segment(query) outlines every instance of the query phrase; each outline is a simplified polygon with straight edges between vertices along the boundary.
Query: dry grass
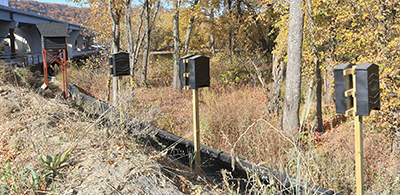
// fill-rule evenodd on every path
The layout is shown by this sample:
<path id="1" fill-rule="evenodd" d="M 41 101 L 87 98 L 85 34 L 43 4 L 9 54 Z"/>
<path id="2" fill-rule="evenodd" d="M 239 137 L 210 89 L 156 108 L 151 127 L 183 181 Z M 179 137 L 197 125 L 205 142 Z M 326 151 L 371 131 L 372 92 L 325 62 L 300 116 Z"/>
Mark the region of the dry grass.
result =
<path id="1" fill-rule="evenodd" d="M 212 61 L 211 68 L 211 88 L 199 89 L 201 142 L 205 145 L 243 157 L 249 160 L 272 168 L 317 185 L 345 194 L 355 194 L 354 135 L 354 128 L 351 118 L 345 118 L 335 114 L 334 105 L 325 105 L 324 110 L 324 125 L 327 130 L 324 134 L 317 136 L 312 132 L 312 128 L 315 124 L 314 117 L 314 112 L 312 108 L 310 116 L 305 122 L 307 133 L 295 140 L 288 140 L 280 128 L 280 116 L 264 115 L 268 95 L 259 87 L 254 87 L 253 83 L 246 84 L 249 80 L 242 70 L 229 74 L 222 68 L 231 66 L 222 60 L 220 61 Z M 149 77 L 150 88 L 140 89 L 130 102 L 124 102 L 133 106 L 133 110 L 127 111 L 136 116 L 142 116 L 138 110 L 153 107 L 158 107 L 160 112 L 153 112 L 153 120 L 147 121 L 159 128 L 182 137 L 192 132 L 192 107 L 190 91 L 173 91 L 169 85 L 172 73 L 168 66 L 159 62 L 149 66 Z M 400 170 L 399 162 L 400 158 L 391 152 L 389 136 L 383 133 L 378 124 L 367 118 L 364 122 L 364 167 L 366 191 L 371 194 L 394 193 L 400 193 L 398 174 Z M 96 92 L 89 92 L 95 97 L 102 99 L 103 94 Z M 101 82 L 92 82 L 95 84 L 100 83 L 95 88 L 101 89 L 105 84 Z M 241 77 L 231 81 L 231 77 Z M 76 84 L 84 81 L 77 79 Z"/>
<path id="2" fill-rule="evenodd" d="M 193 193 L 199 190 L 213 192 L 213 184 L 208 182 L 203 178 L 198 181 L 194 174 L 187 170 L 184 174 L 175 171 L 178 166 L 184 171 L 185 167 L 175 162 L 171 162 L 154 149 L 146 147 L 135 139 L 128 136 L 124 125 L 120 124 L 116 118 L 111 115 L 107 117 L 107 123 L 100 122 L 103 120 L 90 118 L 88 113 L 81 111 L 62 98 L 62 92 L 58 87 L 47 90 L 39 94 L 36 88 L 14 85 L 5 76 L 0 79 L 2 83 L 0 93 L 0 101 L 3 105 L 0 110 L 0 194 L 75 194 L 92 192 L 98 194 L 108 194 L 118 192 L 122 194 L 138 194 L 142 193 L 165 194 L 176 194 L 181 191 Z M 57 169 L 57 173 L 53 179 L 48 177 L 39 159 L 40 155 L 60 156 L 67 150 L 71 150 L 67 158 L 68 166 Z M 151 122 L 153 115 L 156 111 L 156 107 L 152 108 L 146 107 L 139 112 L 148 118 L 142 119 L 146 122 Z M 9 71 L 0 73 L 13 76 L 13 69 L 0 66 L 2 70 L 6 69 Z M 130 92 L 126 99 L 128 101 L 132 100 L 135 92 Z M 144 122 L 139 119 L 124 121 L 135 122 Z M 57 83 L 50 83 L 52 87 Z M 126 110 L 132 110 L 128 106 Z M 135 136 L 141 137 L 140 133 Z M 90 110 L 92 108 L 82 108 Z"/>

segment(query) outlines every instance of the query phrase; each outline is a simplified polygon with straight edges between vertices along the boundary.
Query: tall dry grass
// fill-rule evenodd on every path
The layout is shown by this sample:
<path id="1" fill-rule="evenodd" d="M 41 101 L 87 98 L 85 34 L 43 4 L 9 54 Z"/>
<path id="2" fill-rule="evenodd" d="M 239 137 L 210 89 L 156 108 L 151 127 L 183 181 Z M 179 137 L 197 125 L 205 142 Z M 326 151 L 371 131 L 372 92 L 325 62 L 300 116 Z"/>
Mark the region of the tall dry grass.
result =
<path id="1" fill-rule="evenodd" d="M 315 103 L 302 105 L 311 105 L 310 108 L 301 108 L 310 112 L 305 120 L 302 135 L 294 140 L 286 138 L 280 127 L 280 115 L 266 115 L 264 111 L 268 101 L 266 92 L 252 79 L 250 70 L 238 62 L 225 56 L 218 56 L 211 60 L 211 88 L 199 89 L 201 143 L 208 146 L 242 157 L 254 162 L 289 174 L 297 178 L 335 191 L 344 194 L 355 194 L 354 127 L 351 118 L 335 115 L 334 105 L 324 105 L 324 125 L 326 132 L 320 136 L 313 131 L 315 124 Z M 160 108 L 159 113 L 154 114 L 155 120 L 149 121 L 152 125 L 181 137 L 189 134 L 192 130 L 192 100 L 190 91 L 176 91 L 171 89 L 172 73 L 172 63 L 168 61 L 162 62 L 158 61 L 149 65 L 149 88 L 141 89 L 129 103 L 133 106 L 133 110 L 156 106 Z M 378 124 L 365 119 L 364 126 L 364 156 L 365 190 L 371 194 L 391 194 L 400 193 L 399 185 L 399 156 L 393 155 L 390 146 L 390 138 L 383 133 Z M 106 85 L 104 81 L 93 82 L 99 90 Z M 95 92 L 89 91 L 93 96 L 101 99 L 104 95 L 99 91 Z M 78 77 L 74 77 L 79 80 L 73 82 L 86 84 Z"/>

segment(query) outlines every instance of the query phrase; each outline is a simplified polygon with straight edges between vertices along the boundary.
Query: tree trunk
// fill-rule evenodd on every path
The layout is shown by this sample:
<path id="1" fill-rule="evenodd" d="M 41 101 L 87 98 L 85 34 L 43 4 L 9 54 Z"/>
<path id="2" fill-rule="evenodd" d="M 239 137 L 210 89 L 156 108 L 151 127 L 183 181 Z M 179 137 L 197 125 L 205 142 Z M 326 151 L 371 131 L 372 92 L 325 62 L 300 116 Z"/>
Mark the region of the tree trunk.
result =
<path id="1" fill-rule="evenodd" d="M 119 52 L 120 36 L 119 23 L 120 17 L 119 13 L 115 13 L 117 12 L 112 8 L 113 1 L 110 0 L 108 3 L 110 16 L 112 21 L 112 32 L 113 38 L 111 52 L 114 53 Z M 116 107 L 118 106 L 118 79 L 117 77 L 113 77 L 113 106 Z"/>
<path id="2" fill-rule="evenodd" d="M 328 104 L 333 104 L 334 98 L 333 86 L 331 81 L 333 80 L 333 68 L 332 60 L 328 58 L 326 61 L 327 63 L 327 70 L 325 76 L 324 82 L 325 100 L 325 104 L 330 105 Z"/>
<path id="3" fill-rule="evenodd" d="M 273 56 L 273 73 L 272 71 L 273 77 L 273 81 L 272 90 L 269 94 L 267 108 L 267 113 L 271 114 L 274 113 L 280 113 L 281 107 L 280 105 L 281 101 L 281 88 L 283 77 L 283 70 L 284 70 L 283 66 L 284 66 L 280 59 L 279 55 L 274 53 Z"/>
<path id="4" fill-rule="evenodd" d="M 213 34 L 214 30 L 214 9 L 212 4 L 211 3 L 210 13 L 211 25 L 210 29 L 211 27 L 210 31 L 211 29 L 210 38 L 210 42 L 211 52 L 214 57 L 215 53 L 215 43 Z"/>
<path id="5" fill-rule="evenodd" d="M 141 79 L 142 85 L 143 87 L 147 87 L 147 70 L 149 54 L 150 38 L 150 30 L 151 32 L 150 25 L 150 15 L 149 4 L 149 0 L 145 0 L 144 5 L 145 26 L 145 36 L 144 41 L 145 41 L 144 45 L 143 56 L 142 66 L 141 75 Z"/>
<path id="6" fill-rule="evenodd" d="M 313 16 L 313 12 L 312 7 L 311 0 L 308 0 L 308 12 L 310 16 L 309 17 L 309 22 L 311 38 L 312 53 L 314 57 L 315 71 L 316 75 L 317 89 L 316 88 L 317 103 L 316 107 L 317 113 L 317 127 L 316 131 L 319 132 L 323 132 L 323 128 L 322 107 L 322 80 L 321 69 L 320 65 L 321 63 L 318 56 L 318 53 L 316 45 L 316 41 L 314 33 L 315 28 Z"/>
<path id="7" fill-rule="evenodd" d="M 182 89 L 181 88 L 181 85 L 179 71 L 179 52 L 180 54 L 179 47 L 180 43 L 179 34 L 179 0 L 175 0 L 174 5 L 173 27 L 174 47 L 174 68 L 173 89 L 178 90 Z"/>
<path id="8" fill-rule="evenodd" d="M 192 17 L 190 17 L 189 23 L 187 28 L 185 40 L 184 47 L 184 53 L 186 54 L 188 53 L 188 49 L 190 40 L 190 36 L 193 26 L 195 18 L 193 15 Z M 192 8 L 193 8 L 198 4 L 198 0 L 195 0 L 193 3 Z"/>
<path id="9" fill-rule="evenodd" d="M 188 52 L 188 48 L 190 40 L 190 35 L 193 27 L 194 17 L 195 16 L 192 16 L 189 21 L 188 27 L 187 28 L 185 40 L 184 45 L 184 53 L 187 54 Z"/>
<path id="10" fill-rule="evenodd" d="M 130 0 L 128 0 L 127 3 L 125 19 L 125 23 L 127 31 L 127 45 L 129 56 L 130 75 L 130 80 L 131 80 L 130 84 L 132 88 L 133 87 L 134 81 L 134 68 L 135 70 L 134 64 L 135 66 L 134 59 L 135 61 L 134 56 L 133 39 L 133 35 L 131 23 L 131 9 L 130 5 L 131 5 Z"/>
<path id="11" fill-rule="evenodd" d="M 210 38 L 211 52 L 214 57 L 215 54 L 215 44 L 213 34 L 212 35 L 211 33 Z"/>
<path id="12" fill-rule="evenodd" d="M 290 10 L 288 40 L 288 55 L 286 75 L 286 93 L 285 102 L 283 110 L 282 127 L 285 132 L 289 135 L 295 135 L 298 133 L 297 129 L 299 126 L 299 113 L 301 90 L 301 77 L 302 55 L 303 27 L 304 16 L 302 9 L 302 0 L 290 0 Z"/>
<path id="13" fill-rule="evenodd" d="M 109 1 L 108 5 L 109 7 L 109 11 L 112 22 L 112 32 L 113 38 L 111 52 L 114 53 L 119 52 L 120 40 L 120 34 L 119 23 L 120 15 L 117 15 L 113 9 L 112 6 L 112 1 Z"/>
<path id="14" fill-rule="evenodd" d="M 315 57 L 314 62 L 316 67 L 316 72 L 317 90 L 316 88 L 317 103 L 316 107 L 317 111 L 317 127 L 316 131 L 322 133 L 323 131 L 323 127 L 322 108 L 322 79 L 321 74 L 320 61 L 318 58 L 317 53 L 314 53 Z M 315 48 L 315 45 L 314 46 Z"/>

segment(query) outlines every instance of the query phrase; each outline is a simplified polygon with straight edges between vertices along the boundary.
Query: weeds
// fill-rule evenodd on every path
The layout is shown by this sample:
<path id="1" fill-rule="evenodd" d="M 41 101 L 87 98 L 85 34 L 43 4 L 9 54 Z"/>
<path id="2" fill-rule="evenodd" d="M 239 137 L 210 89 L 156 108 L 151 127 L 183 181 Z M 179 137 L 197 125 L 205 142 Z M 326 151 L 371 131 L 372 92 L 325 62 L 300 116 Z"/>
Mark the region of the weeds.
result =
<path id="1" fill-rule="evenodd" d="M 211 62 L 211 88 L 200 89 L 200 117 L 201 143 L 222 151 L 229 152 L 257 163 L 295 176 L 302 181 L 319 185 L 347 195 L 354 193 L 354 142 L 353 127 L 350 119 L 335 114 L 334 105 L 324 105 L 324 125 L 326 132 L 322 134 L 317 134 L 313 131 L 315 124 L 314 118 L 315 111 L 312 97 L 310 102 L 303 103 L 302 126 L 300 130 L 300 137 L 290 141 L 284 137 L 280 127 L 280 117 L 263 113 L 268 100 L 264 90 L 253 83 L 250 70 L 238 63 L 240 60 L 231 59 L 223 55 L 217 55 Z M 156 61 L 149 70 L 149 75 L 151 87 L 147 89 L 142 89 L 124 103 L 131 106 L 124 111 L 138 117 L 146 108 L 155 108 L 152 116 L 147 119 L 149 123 L 181 137 L 188 135 L 192 131 L 191 102 L 190 93 L 186 91 L 176 92 L 169 87 L 172 73 L 171 66 L 165 66 L 170 61 Z M 388 184 L 397 177 L 393 174 L 400 170 L 398 163 L 399 157 L 391 155 L 389 138 L 374 123 L 366 121 L 364 129 L 366 129 L 364 147 L 366 172 L 365 178 L 366 190 L 372 192 Z M 90 89 L 103 89 L 106 83 L 92 82 Z M 87 92 L 97 98 L 101 99 L 105 96 L 99 91 L 91 90 Z M 75 77 L 77 83 L 87 84 L 84 78 L 90 78 L 87 76 Z M 264 77 L 268 78 L 268 74 L 263 71 Z M 103 74 L 94 75 L 99 77 Z"/>
<path id="2" fill-rule="evenodd" d="M 44 170 L 44 175 L 46 179 L 47 182 L 49 182 L 53 181 L 58 173 L 59 169 L 61 169 L 67 166 L 69 164 L 64 162 L 68 156 L 70 150 L 67 150 L 67 151 L 60 155 L 56 155 L 54 156 L 49 154 L 45 155 L 43 154 L 39 155 L 39 160 L 41 161 L 42 165 L 41 165 Z"/>

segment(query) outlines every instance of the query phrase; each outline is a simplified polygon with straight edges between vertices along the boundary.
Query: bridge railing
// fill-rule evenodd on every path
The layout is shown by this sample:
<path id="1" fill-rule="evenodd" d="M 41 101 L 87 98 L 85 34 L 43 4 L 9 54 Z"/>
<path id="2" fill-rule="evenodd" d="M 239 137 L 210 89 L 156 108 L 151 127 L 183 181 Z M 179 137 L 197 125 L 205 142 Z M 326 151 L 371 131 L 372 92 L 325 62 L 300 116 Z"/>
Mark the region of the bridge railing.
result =
<path id="1" fill-rule="evenodd" d="M 42 63 L 42 55 L 40 54 L 31 54 L 13 53 L 9 53 L 7 54 L 0 54 L 0 60 L 4 61 L 6 64 L 11 65 L 15 65 L 19 66 L 23 65 L 28 66 L 32 66 L 37 64 Z"/>

